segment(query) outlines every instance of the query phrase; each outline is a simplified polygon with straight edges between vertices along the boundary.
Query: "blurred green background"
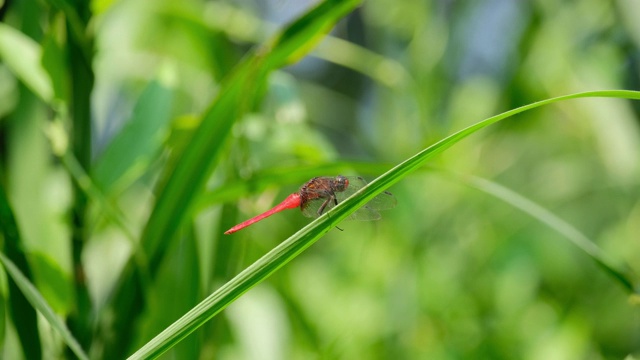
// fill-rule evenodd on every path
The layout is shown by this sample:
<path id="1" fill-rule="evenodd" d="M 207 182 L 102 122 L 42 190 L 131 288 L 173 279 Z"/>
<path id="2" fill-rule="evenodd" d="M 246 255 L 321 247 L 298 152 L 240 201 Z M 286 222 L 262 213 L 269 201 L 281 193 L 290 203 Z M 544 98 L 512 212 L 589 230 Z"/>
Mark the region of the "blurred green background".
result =
<path id="1" fill-rule="evenodd" d="M 228 136 L 208 139 L 222 151 L 203 192 L 158 257 L 132 256 L 144 231 L 159 189 L 206 112 L 248 51 L 269 39 L 316 3 L 311 1 L 168 1 L 32 1 L 6 0 L 0 6 L 0 179 L 19 232 L 16 236 L 3 221 L 4 253 L 21 267 L 92 359 L 122 358 L 129 355 L 251 263 L 310 221 L 295 210 L 281 213 L 230 236 L 221 235 L 229 227 L 270 208 L 313 176 L 358 174 L 371 179 L 451 133 L 500 112 L 554 96 L 589 90 L 640 88 L 640 3 L 635 0 L 433 1 L 368 0 L 346 16 L 306 58 L 273 72 L 247 101 L 249 111 L 240 114 Z M 168 359 L 458 359 L 614 359 L 640 357 L 640 306 L 612 277 L 556 230 L 473 185 L 473 175 L 527 197 L 575 227 L 619 264 L 640 272 L 640 103 L 616 99 L 581 99 L 544 107 L 509 119 L 463 141 L 436 158 L 429 167 L 391 188 L 399 203 L 378 222 L 345 222 L 262 284 L 258 285 L 162 357 Z M 15 289 L 3 274 L 0 349 L 3 358 L 74 358 L 60 337 L 40 315 L 16 307 Z M 131 271 L 127 263 L 136 265 L 140 282 L 130 288 L 117 279 Z M 31 329 L 19 319 L 31 319 Z"/>

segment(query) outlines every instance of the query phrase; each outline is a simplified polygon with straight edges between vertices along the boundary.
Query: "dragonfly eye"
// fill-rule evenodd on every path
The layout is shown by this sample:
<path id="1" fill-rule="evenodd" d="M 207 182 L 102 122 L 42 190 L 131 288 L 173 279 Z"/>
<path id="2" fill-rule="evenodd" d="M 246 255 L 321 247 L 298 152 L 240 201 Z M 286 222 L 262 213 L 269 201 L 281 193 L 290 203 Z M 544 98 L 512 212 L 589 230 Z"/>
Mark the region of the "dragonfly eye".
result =
<path id="1" fill-rule="evenodd" d="M 344 176 L 340 175 L 336 177 L 336 190 L 339 191 L 344 191 L 348 186 L 349 182 L 347 178 Z"/>

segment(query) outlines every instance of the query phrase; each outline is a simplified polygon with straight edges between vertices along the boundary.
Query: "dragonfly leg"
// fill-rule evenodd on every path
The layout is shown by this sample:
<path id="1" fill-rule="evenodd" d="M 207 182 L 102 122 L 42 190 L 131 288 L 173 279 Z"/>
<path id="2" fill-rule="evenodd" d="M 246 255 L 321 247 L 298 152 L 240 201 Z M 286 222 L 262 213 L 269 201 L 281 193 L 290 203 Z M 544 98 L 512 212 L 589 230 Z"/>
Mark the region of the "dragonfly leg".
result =
<path id="1" fill-rule="evenodd" d="M 330 197 L 325 200 L 318 210 L 318 216 L 322 215 L 327 205 L 333 200 L 337 206 L 337 200 L 334 194 L 331 194 Z"/>

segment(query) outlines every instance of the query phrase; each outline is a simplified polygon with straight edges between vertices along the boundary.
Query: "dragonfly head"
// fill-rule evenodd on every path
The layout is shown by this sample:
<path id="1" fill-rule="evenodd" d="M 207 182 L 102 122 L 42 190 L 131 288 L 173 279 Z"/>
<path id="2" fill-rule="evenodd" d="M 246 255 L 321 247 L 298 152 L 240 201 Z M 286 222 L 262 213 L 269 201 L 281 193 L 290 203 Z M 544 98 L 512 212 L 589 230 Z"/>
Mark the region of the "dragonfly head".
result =
<path id="1" fill-rule="evenodd" d="M 345 190 L 348 187 L 349 183 L 348 179 L 344 176 L 342 175 L 338 175 L 335 179 L 335 183 L 336 191 L 341 192 Z"/>

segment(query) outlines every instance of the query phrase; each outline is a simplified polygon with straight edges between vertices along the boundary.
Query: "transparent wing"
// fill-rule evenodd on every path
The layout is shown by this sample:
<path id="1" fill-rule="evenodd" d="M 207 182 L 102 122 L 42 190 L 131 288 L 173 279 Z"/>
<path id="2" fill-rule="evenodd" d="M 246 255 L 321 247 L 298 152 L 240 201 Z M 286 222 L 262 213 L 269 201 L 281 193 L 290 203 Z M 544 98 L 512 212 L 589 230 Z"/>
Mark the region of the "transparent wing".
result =
<path id="1" fill-rule="evenodd" d="M 304 216 L 311 218 L 316 218 L 320 216 L 319 211 L 325 201 L 329 201 L 323 211 L 323 213 L 326 212 L 335 206 L 335 203 L 329 199 L 319 198 L 307 202 L 301 210 Z"/>

